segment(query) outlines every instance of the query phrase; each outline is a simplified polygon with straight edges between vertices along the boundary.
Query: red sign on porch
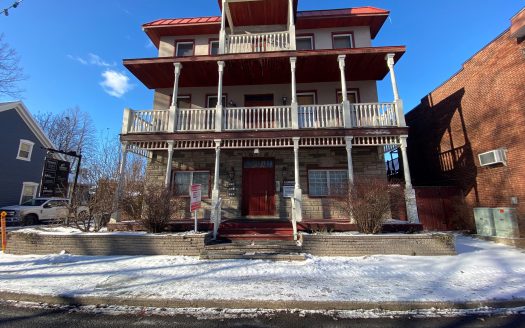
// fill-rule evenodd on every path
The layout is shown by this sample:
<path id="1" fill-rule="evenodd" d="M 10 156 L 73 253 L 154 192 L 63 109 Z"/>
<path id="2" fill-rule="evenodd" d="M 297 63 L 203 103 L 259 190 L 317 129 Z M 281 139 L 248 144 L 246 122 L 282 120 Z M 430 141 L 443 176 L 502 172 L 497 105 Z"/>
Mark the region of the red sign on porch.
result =
<path id="1" fill-rule="evenodd" d="M 201 208 L 201 185 L 199 184 L 193 184 L 192 186 L 191 184 L 190 195 L 190 211 L 192 212 L 197 210 Z"/>

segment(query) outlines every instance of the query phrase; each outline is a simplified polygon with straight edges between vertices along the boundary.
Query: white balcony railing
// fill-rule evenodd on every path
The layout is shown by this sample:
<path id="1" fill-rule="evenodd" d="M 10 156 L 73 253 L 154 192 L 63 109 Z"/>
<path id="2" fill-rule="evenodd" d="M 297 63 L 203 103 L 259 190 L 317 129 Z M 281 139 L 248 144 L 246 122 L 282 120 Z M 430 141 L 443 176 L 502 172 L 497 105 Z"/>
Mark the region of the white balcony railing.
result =
<path id="1" fill-rule="evenodd" d="M 226 130 L 258 130 L 281 129 L 290 129 L 292 120 L 291 117 L 291 106 L 270 106 L 266 107 L 239 107 L 225 108 L 223 112 L 223 128 Z"/>
<path id="2" fill-rule="evenodd" d="M 216 117 L 221 119 L 219 126 L 226 131 L 263 130 L 273 130 L 292 129 L 293 113 L 292 106 L 267 106 L 265 107 L 233 107 L 223 108 L 221 115 L 217 115 L 215 108 L 193 109 L 177 109 L 176 120 L 176 127 L 169 128 L 169 110 L 143 110 L 137 111 L 129 110 L 129 114 L 125 114 L 124 129 L 125 133 L 170 132 L 178 131 L 182 132 L 195 131 L 216 131 Z M 344 106 L 340 104 L 299 106 L 297 114 L 298 128 L 316 129 L 349 127 L 356 128 L 364 128 L 395 127 L 399 126 L 398 116 L 396 103 L 358 103 L 350 105 L 350 124 L 345 125 Z"/>
<path id="3" fill-rule="evenodd" d="M 168 132 L 168 126 L 169 114 L 168 110 L 140 110 L 138 111 L 130 111 L 128 126 L 128 132 L 131 133 L 156 132 Z"/>
<path id="4" fill-rule="evenodd" d="M 344 127 L 343 106 L 339 104 L 333 104 L 331 105 L 308 105 L 299 107 L 298 119 L 300 128 L 337 128 Z"/>
<path id="5" fill-rule="evenodd" d="M 263 52 L 291 50 L 290 33 L 286 31 L 284 32 L 260 33 L 230 35 L 226 36 L 226 40 L 225 53 L 240 53 Z"/>
<path id="6" fill-rule="evenodd" d="M 177 114 L 177 124 L 176 131 L 209 131 L 215 129 L 215 108 L 205 108 L 203 109 L 178 109 Z"/>
<path id="7" fill-rule="evenodd" d="M 387 127 L 398 126 L 397 109 L 394 103 L 357 103 L 351 105 L 352 111 L 353 127 Z"/>

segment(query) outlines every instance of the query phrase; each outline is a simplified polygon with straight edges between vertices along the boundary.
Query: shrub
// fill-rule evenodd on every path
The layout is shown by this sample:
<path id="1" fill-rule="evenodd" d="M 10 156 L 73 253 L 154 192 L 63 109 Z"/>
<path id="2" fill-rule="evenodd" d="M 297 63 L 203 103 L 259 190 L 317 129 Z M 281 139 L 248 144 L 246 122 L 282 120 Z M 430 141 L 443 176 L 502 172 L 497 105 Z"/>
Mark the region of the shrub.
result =
<path id="1" fill-rule="evenodd" d="M 404 199 L 402 189 L 391 187 L 386 179 L 371 177 L 365 178 L 356 178 L 352 186 L 351 185 L 347 194 L 346 209 L 348 216 L 354 220 L 359 232 L 370 234 L 376 234 L 381 232 L 382 226 L 391 213 L 391 206 L 396 206 Z"/>
<path id="2" fill-rule="evenodd" d="M 172 194 L 170 190 L 159 186 L 150 185 L 144 189 L 143 198 L 142 214 L 139 219 L 139 220 L 148 232 L 158 233 L 164 231 L 170 221 L 176 210 L 176 199 L 172 199 Z"/>

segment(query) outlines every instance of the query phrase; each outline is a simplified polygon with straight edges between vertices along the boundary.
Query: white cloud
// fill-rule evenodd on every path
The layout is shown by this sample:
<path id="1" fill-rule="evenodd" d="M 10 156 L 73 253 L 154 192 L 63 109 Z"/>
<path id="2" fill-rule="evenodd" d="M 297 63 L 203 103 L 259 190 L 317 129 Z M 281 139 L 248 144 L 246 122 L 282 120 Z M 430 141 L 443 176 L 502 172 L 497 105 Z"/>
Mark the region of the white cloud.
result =
<path id="1" fill-rule="evenodd" d="M 119 98 L 129 91 L 134 86 L 129 82 L 129 78 L 124 74 L 114 70 L 108 69 L 101 74 L 104 79 L 100 84 L 106 93 L 112 96 Z"/>
<path id="2" fill-rule="evenodd" d="M 87 66 L 88 62 L 82 58 L 77 56 L 78 57 L 71 56 L 73 55 L 68 54 L 67 57 L 72 60 L 78 61 L 80 63 Z"/>
<path id="3" fill-rule="evenodd" d="M 91 53 L 88 54 L 90 64 L 98 66 L 105 67 L 115 66 L 117 64 L 113 63 L 109 63 L 105 61 L 99 56 L 95 54 Z"/>

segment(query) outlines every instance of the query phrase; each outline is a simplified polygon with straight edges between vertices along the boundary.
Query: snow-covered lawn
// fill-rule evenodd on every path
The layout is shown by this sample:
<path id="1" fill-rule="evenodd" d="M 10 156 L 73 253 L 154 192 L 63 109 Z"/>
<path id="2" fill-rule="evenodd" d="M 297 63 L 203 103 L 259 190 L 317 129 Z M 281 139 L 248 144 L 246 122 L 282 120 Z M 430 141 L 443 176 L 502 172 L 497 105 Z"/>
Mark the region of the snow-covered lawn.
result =
<path id="1" fill-rule="evenodd" d="M 0 255 L 0 291 L 55 295 L 80 296 L 104 296 L 179 299 L 260 300 L 339 301 L 461 301 L 525 298 L 525 252 L 513 248 L 458 235 L 457 240 L 458 256 L 426 257 L 398 256 L 371 256 L 355 258 L 330 258 L 312 257 L 303 262 L 280 262 L 240 260 L 203 261 L 188 257 L 154 256 L 77 256 L 63 254 L 32 256 Z"/>

